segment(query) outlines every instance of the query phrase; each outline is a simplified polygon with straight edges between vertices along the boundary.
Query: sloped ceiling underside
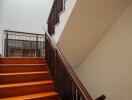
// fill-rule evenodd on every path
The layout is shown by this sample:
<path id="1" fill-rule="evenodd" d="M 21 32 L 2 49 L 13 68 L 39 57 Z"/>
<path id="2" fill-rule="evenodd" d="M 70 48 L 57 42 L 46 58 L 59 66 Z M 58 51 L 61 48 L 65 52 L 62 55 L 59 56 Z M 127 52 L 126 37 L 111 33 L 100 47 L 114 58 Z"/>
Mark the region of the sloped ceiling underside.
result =
<path id="1" fill-rule="evenodd" d="M 111 27 L 128 6 L 132 0 L 77 0 L 77 3 L 67 24 L 59 40 L 58 44 L 57 44 L 64 55 L 69 62 L 72 66 L 78 66 L 87 56 L 90 52 L 95 46 L 98 42 Z"/>

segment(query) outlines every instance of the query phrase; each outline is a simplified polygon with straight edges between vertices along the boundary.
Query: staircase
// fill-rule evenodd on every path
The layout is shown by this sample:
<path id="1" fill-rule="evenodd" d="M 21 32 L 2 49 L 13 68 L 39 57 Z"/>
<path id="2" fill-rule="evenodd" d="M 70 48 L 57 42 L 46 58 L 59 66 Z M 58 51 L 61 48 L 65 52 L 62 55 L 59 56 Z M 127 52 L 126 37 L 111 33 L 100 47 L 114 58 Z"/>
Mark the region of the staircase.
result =
<path id="1" fill-rule="evenodd" d="M 0 100 L 60 100 L 60 98 L 57 92 L 55 92 L 55 89 L 54 82 L 51 78 L 51 76 L 49 72 L 48 67 L 45 62 L 45 59 L 43 58 L 1 58 L 0 65 Z"/>

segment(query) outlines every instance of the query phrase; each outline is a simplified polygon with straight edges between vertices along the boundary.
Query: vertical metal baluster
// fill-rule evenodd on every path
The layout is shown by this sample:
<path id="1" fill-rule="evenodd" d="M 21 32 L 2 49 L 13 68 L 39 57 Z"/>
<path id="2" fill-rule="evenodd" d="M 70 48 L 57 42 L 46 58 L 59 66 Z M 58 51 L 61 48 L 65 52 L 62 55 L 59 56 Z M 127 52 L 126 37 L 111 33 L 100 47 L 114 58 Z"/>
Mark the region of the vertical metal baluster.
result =
<path id="1" fill-rule="evenodd" d="M 72 98 L 72 83 L 70 77 L 69 78 L 69 99 L 71 100 Z"/>
<path id="2" fill-rule="evenodd" d="M 38 34 L 36 37 L 36 57 L 38 57 Z"/>
<path id="3" fill-rule="evenodd" d="M 83 100 L 82 96 L 81 98 L 80 96 L 80 100 Z"/>
<path id="4" fill-rule="evenodd" d="M 72 83 L 72 99 L 75 100 L 74 91 L 74 87 Z"/>
<path id="5" fill-rule="evenodd" d="M 6 45 L 6 57 L 8 57 L 8 33 L 7 31 L 6 38 L 6 43 L 5 41 Z"/>
<path id="6" fill-rule="evenodd" d="M 76 88 L 75 90 L 76 96 L 75 94 L 76 99 L 74 100 L 78 100 L 78 92 Z"/>

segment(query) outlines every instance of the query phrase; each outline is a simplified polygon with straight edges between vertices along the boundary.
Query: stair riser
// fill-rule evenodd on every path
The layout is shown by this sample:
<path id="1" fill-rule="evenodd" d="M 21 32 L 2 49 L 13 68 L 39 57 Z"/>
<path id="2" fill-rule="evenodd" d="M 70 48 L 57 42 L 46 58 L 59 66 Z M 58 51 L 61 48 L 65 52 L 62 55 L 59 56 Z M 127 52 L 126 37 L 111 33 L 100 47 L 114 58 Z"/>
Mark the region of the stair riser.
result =
<path id="1" fill-rule="evenodd" d="M 0 84 L 6 84 L 13 83 L 26 82 L 39 81 L 46 80 L 50 80 L 51 78 L 49 73 L 46 73 L 42 74 L 32 74 L 22 75 L 24 74 L 20 75 L 8 75 L 0 76 Z"/>
<path id="2" fill-rule="evenodd" d="M 45 63 L 45 59 L 43 58 L 3 58 L 1 61 L 1 63 L 6 64 L 44 64 Z"/>
<path id="3" fill-rule="evenodd" d="M 15 65 L 14 66 L 12 65 L 3 65 L 5 66 L 0 66 L 0 73 L 10 73 L 23 72 L 29 72 L 42 71 L 48 71 L 48 67 L 45 65 L 19 65 L 21 66 L 17 65 L 19 66 Z"/>
<path id="4" fill-rule="evenodd" d="M 58 95 L 56 95 L 54 96 L 44 97 L 31 99 L 26 99 L 29 100 L 61 100 Z"/>
<path id="5" fill-rule="evenodd" d="M 3 98 L 16 96 L 25 95 L 38 93 L 45 92 L 54 91 L 54 87 L 53 83 L 49 83 L 51 84 L 42 84 L 38 85 L 26 86 L 10 87 L 11 88 L 1 88 L 0 91 L 0 98 Z"/>

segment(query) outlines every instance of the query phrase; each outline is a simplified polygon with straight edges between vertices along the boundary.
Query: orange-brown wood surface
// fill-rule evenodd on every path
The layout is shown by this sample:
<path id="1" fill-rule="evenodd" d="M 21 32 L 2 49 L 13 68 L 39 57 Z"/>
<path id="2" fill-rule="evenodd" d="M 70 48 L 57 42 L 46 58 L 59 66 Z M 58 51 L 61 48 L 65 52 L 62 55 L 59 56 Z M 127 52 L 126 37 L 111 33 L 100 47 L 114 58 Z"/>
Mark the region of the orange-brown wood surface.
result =
<path id="1" fill-rule="evenodd" d="M 0 100 L 37 100 L 60 100 L 59 94 L 56 92 L 55 91 L 54 82 L 51 78 L 51 76 L 49 72 L 48 67 L 45 62 L 45 59 L 43 58 L 3 58 L 1 59 L 0 70 Z"/>

